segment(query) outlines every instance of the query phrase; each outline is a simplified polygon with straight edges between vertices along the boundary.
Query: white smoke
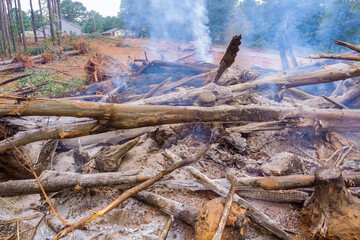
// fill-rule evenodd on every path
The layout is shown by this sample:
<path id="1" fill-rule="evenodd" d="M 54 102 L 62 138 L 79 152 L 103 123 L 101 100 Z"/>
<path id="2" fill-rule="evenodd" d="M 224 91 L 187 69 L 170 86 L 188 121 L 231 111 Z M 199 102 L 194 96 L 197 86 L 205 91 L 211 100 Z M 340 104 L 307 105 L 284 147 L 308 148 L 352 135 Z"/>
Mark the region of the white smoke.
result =
<path id="1" fill-rule="evenodd" d="M 211 45 L 210 31 L 208 25 L 209 20 L 206 8 L 206 0 L 185 0 L 181 1 L 177 0 L 151 0 L 151 11 L 149 33 L 151 37 L 166 39 L 171 39 L 186 42 L 190 40 L 194 41 L 194 44 L 198 51 L 198 56 L 199 60 L 207 62 L 212 62 L 213 60 L 212 56 L 209 52 Z"/>

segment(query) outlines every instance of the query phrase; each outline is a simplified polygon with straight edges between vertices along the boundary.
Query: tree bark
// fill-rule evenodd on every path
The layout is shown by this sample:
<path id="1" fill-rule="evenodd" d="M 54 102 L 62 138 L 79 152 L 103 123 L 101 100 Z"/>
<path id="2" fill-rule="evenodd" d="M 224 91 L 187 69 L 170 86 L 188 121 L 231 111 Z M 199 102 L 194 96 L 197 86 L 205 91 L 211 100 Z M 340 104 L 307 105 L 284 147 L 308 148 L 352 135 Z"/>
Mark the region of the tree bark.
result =
<path id="1" fill-rule="evenodd" d="M 228 69 L 235 61 L 235 59 L 239 50 L 239 47 L 241 43 L 241 40 L 242 36 L 240 35 L 235 35 L 230 42 L 224 55 L 220 62 L 220 66 L 216 73 L 215 77 L 214 78 L 214 83 L 217 83 L 227 68 Z"/>
<path id="2" fill-rule="evenodd" d="M 13 46 L 14 53 L 15 52 L 17 52 L 16 37 L 16 27 L 14 22 L 14 18 L 12 10 L 12 5 L 11 0 L 5 0 L 7 1 L 8 13 L 10 26 L 10 30 Z"/>
<path id="3" fill-rule="evenodd" d="M 66 173 L 50 172 L 46 171 L 39 177 L 43 188 L 48 193 L 61 191 L 65 189 L 74 189 L 75 187 L 78 189 L 111 186 L 116 186 L 122 188 L 128 188 L 149 179 L 149 176 L 141 176 L 130 173 L 122 173 L 118 172 L 106 173 L 82 174 L 78 173 Z M 0 182 L 0 197 L 7 197 L 31 194 L 37 194 L 41 193 L 41 190 L 35 179 L 30 179 L 28 180 L 12 180 L 4 182 Z"/>
<path id="4" fill-rule="evenodd" d="M 52 2 L 51 1 L 53 0 L 47 0 L 48 4 L 48 8 L 50 21 L 50 27 L 52 40 L 54 45 L 55 45 L 56 41 L 56 39 L 54 27 L 53 10 L 52 6 Z"/>
<path id="5" fill-rule="evenodd" d="M 27 45 L 25 36 L 25 32 L 22 13 L 21 7 L 21 3 L 20 0 L 16 0 L 18 1 L 18 5 L 19 15 L 21 28 L 22 36 L 22 37 L 24 48 L 25 53 L 27 50 Z"/>
<path id="6" fill-rule="evenodd" d="M 30 0 L 30 6 L 31 12 L 32 24 L 34 35 L 35 42 L 37 43 L 38 41 L 36 30 L 35 23 L 35 18 L 33 9 L 32 0 Z"/>
<path id="7" fill-rule="evenodd" d="M 6 22 L 6 16 L 4 11 L 3 10 L 4 3 L 3 0 L 1 0 L 0 3 L 0 9 L 1 31 L 3 46 L 3 52 L 5 55 L 5 57 L 9 57 L 8 46 L 10 44 L 7 40 L 6 29 L 5 20 Z"/>
<path id="8" fill-rule="evenodd" d="M 60 0 L 56 0 L 58 13 L 58 28 L 59 34 L 58 32 L 59 36 L 58 36 L 59 38 L 58 43 L 60 47 L 62 44 L 62 16 L 61 11 Z"/>
<path id="9" fill-rule="evenodd" d="M 42 27 L 43 31 L 44 43 L 46 40 L 46 34 L 44 24 L 43 15 L 42 11 L 41 0 L 39 0 L 39 7 L 41 22 Z"/>
<path id="10" fill-rule="evenodd" d="M 317 169 L 315 175 L 315 182 L 314 193 L 308 205 L 303 210 L 303 222 L 309 226 L 310 234 L 310 239 L 339 239 L 350 240 L 360 238 L 359 225 L 360 227 L 360 220 L 358 216 L 360 215 L 360 200 L 349 193 L 345 187 L 345 183 L 341 171 L 337 168 L 329 166 L 324 166 Z"/>
<path id="11" fill-rule="evenodd" d="M 93 118 L 99 120 L 101 124 L 120 129 L 126 129 L 167 124 L 175 123 L 196 122 L 208 122 L 212 121 L 223 122 L 239 122 L 243 123 L 254 122 L 263 122 L 284 120 L 294 122 L 291 124 L 301 131 L 327 131 L 330 129 L 334 131 L 360 131 L 360 110 L 344 109 L 325 109 L 303 108 L 276 107 L 264 106 L 239 106 L 235 107 L 231 106 L 209 107 L 182 107 L 143 105 L 117 104 L 112 104 L 71 100 L 33 99 L 19 102 L 15 99 L 0 99 L 0 116 L 64 116 Z"/>

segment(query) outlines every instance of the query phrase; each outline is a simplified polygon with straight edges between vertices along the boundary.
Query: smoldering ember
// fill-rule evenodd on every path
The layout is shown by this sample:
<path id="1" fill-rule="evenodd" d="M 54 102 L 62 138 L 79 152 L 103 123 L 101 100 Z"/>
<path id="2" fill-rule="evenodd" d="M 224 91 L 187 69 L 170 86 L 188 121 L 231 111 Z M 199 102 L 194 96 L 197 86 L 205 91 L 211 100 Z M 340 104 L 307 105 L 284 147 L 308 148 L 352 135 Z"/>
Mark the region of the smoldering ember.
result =
<path id="1" fill-rule="evenodd" d="M 114 8 L 118 8 L 118 16 L 102 16 L 104 8 L 98 0 L 98 11 L 90 10 L 92 1 L 54 0 L 40 1 L 0 0 L 0 153 L 0 239 L 220 239 L 360 239 L 360 63 L 360 1 L 315 0 L 311 1 L 221 0 L 129 0 L 113 1 Z"/>

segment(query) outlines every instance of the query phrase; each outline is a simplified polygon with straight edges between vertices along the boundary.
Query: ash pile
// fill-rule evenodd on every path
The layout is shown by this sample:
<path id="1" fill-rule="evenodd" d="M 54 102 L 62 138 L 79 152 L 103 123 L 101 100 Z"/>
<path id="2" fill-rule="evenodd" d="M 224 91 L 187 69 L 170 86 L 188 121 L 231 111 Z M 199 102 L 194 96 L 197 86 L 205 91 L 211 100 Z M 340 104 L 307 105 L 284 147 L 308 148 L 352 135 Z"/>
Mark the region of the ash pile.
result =
<path id="1" fill-rule="evenodd" d="M 73 239 L 353 239 L 360 238 L 358 229 L 360 209 L 359 198 L 360 168 L 358 140 L 360 127 L 359 95 L 360 65 L 356 62 L 360 47 L 339 41 L 335 42 L 354 51 L 345 55 L 312 54 L 311 58 L 327 58 L 281 72 L 264 69 L 250 71 L 231 67 L 239 50 L 241 36 L 235 36 L 230 43 L 219 65 L 203 63 L 182 63 L 192 57 L 194 51 L 175 61 L 136 59 L 130 65 L 131 73 L 109 72 L 104 62 L 112 62 L 99 56 L 93 58 L 87 69 L 93 76 L 93 84 L 81 88 L 77 93 L 62 99 L 40 99 L 28 98 L 24 95 L 4 96 L 0 99 L 1 126 L 0 159 L 0 235 L 3 240 L 17 237 L 33 239 L 58 239 L 69 236 Z"/>

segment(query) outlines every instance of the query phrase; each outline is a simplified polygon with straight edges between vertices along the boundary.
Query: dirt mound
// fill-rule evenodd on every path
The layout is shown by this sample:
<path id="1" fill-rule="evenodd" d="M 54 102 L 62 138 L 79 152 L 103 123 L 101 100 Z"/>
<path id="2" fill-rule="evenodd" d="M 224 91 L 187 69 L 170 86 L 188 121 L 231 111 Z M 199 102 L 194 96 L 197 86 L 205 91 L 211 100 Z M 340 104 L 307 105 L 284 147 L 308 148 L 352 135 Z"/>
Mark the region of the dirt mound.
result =
<path id="1" fill-rule="evenodd" d="M 34 64 L 32 60 L 29 56 L 20 54 L 19 52 L 15 57 L 14 60 L 14 62 L 23 63 L 26 68 L 30 68 L 30 69 L 34 67 Z"/>
<path id="2" fill-rule="evenodd" d="M 92 55 L 90 56 L 88 61 L 84 68 L 85 72 L 86 72 L 90 79 L 90 82 L 94 83 L 95 82 L 103 81 L 104 79 L 104 69 L 102 55 L 99 53 L 94 54 L 96 55 Z"/>
<path id="3" fill-rule="evenodd" d="M 83 54 L 88 54 L 89 52 L 88 46 L 87 45 L 87 41 L 83 38 L 82 38 L 75 40 L 72 44 L 72 45 L 74 48 L 74 49 L 78 50 Z"/>

